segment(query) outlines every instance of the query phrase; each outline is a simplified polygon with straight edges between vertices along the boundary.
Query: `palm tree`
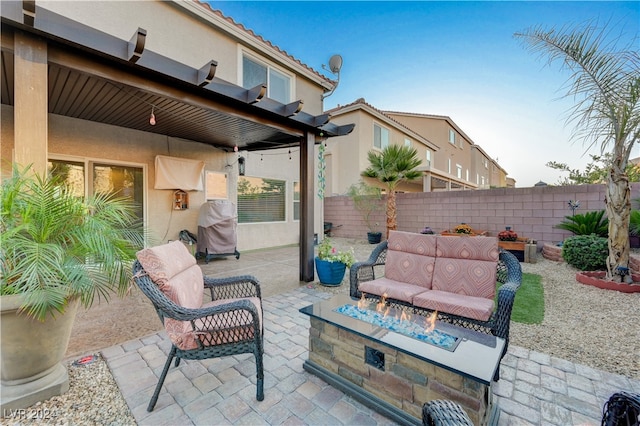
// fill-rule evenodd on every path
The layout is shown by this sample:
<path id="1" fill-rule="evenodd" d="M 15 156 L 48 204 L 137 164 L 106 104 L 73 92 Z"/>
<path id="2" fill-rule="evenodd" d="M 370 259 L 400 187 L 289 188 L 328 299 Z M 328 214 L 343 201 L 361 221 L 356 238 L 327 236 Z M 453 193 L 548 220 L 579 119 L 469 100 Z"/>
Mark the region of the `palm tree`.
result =
<path id="1" fill-rule="evenodd" d="M 381 151 L 368 151 L 368 159 L 370 166 L 361 173 L 362 176 L 376 179 L 384 185 L 387 192 L 386 203 L 386 222 L 387 228 L 386 237 L 388 238 L 390 230 L 395 230 L 397 227 L 397 215 L 395 190 L 400 183 L 417 179 L 422 176 L 422 172 L 415 170 L 422 162 L 417 156 L 417 149 L 406 146 L 394 145 L 389 145 Z"/>
<path id="2" fill-rule="evenodd" d="M 611 41 L 605 29 L 589 24 L 586 28 L 550 29 L 535 27 L 516 34 L 530 50 L 548 58 L 549 63 L 559 60 L 571 73 L 566 97 L 575 97 L 578 103 L 571 109 L 570 120 L 575 122 L 574 138 L 580 136 L 589 148 L 599 143 L 602 153 L 610 146 L 612 159 L 607 175 L 606 210 L 609 219 L 608 238 L 607 278 L 622 282 L 621 268 L 627 268 L 629 259 L 629 221 L 631 209 L 629 179 L 626 173 L 629 157 L 633 147 L 640 137 L 640 54 L 631 47 L 620 50 L 614 45 L 620 38 Z"/>

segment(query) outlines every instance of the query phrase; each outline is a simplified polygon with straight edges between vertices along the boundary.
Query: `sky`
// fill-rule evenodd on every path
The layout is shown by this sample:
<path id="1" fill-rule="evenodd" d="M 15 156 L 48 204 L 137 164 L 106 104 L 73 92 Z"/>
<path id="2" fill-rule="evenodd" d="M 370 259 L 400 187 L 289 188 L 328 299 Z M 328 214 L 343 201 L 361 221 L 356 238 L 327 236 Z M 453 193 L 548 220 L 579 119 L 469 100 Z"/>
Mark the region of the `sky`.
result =
<path id="1" fill-rule="evenodd" d="M 600 146 L 589 149 L 582 141 L 572 137 L 575 125 L 567 122 L 574 99 L 565 97 L 569 72 L 528 50 L 514 34 L 534 27 L 557 28 L 595 23 L 606 26 L 619 46 L 640 50 L 640 2 L 598 1 L 407 1 L 209 1 L 210 5 L 327 77 L 336 78 L 323 68 L 333 54 L 341 54 L 343 62 L 338 88 L 323 102 L 326 110 L 363 98 L 376 109 L 448 116 L 516 181 L 516 187 L 529 187 L 540 181 L 554 185 L 569 174 L 545 166 L 550 161 L 565 163 L 572 169 L 584 170 L 586 165 L 592 162 L 590 155 L 600 155 Z M 631 158 L 640 157 L 640 146 L 635 146 Z"/>

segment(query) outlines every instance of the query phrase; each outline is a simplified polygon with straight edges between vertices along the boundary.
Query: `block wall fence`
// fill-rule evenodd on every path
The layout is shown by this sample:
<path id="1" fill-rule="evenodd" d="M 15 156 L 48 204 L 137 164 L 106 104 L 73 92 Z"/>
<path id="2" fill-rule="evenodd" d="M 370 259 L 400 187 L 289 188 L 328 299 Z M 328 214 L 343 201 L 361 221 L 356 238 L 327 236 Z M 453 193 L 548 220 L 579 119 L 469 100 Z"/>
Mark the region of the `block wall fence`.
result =
<path id="1" fill-rule="evenodd" d="M 520 188 L 503 188 L 482 190 L 420 193 L 397 193 L 397 215 L 398 231 L 419 232 L 427 225 L 436 233 L 452 228 L 461 223 L 465 223 L 478 230 L 487 231 L 489 235 L 495 235 L 509 225 L 519 236 L 536 240 L 539 250 L 546 243 L 556 243 L 573 234 L 554 227 L 566 217 L 572 214 L 568 204 L 569 200 L 577 200 L 581 203 L 576 213 L 605 209 L 605 185 L 587 185 L 555 186 Z M 347 196 L 333 196 L 324 198 L 324 222 L 332 222 L 332 236 L 365 239 L 367 228 L 360 213 L 354 208 L 352 200 Z M 383 199 L 380 204 L 381 208 L 372 214 L 372 223 L 378 223 L 376 229 L 384 234 L 386 229 L 386 218 Z M 631 187 L 632 208 L 639 208 L 636 200 L 640 199 L 640 183 L 633 183 Z"/>

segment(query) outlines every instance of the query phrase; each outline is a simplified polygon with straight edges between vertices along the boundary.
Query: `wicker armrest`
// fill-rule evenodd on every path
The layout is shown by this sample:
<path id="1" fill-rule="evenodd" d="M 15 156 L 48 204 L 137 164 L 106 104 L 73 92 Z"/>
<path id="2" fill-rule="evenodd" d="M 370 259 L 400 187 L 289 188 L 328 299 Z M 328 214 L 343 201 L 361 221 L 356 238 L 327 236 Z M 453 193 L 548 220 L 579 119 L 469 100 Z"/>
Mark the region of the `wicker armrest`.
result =
<path id="1" fill-rule="evenodd" d="M 210 290 L 211 294 L 211 300 L 228 299 L 232 298 L 253 297 L 261 298 L 261 293 L 259 281 L 255 277 L 248 275 L 242 275 L 244 276 L 239 276 L 224 278 L 214 278 L 206 276 L 204 278 L 204 286 Z"/>
<path id="2" fill-rule="evenodd" d="M 606 426 L 629 425 L 637 425 L 640 420 L 640 394 L 623 391 L 614 393 L 604 405 L 603 408 L 602 425 Z"/>
<path id="3" fill-rule="evenodd" d="M 427 402 L 423 405 L 422 416 L 422 422 L 424 426 L 474 426 L 473 423 L 461 406 L 454 402 L 447 400 L 432 400 Z"/>
<path id="4" fill-rule="evenodd" d="M 369 260 L 354 263 L 350 269 L 350 293 L 351 297 L 360 298 L 361 294 L 358 290 L 358 286 L 360 282 L 370 281 L 375 279 L 375 272 L 374 267 L 377 266 L 384 265 L 386 261 L 387 245 L 387 241 L 383 241 L 374 249 L 368 259 Z"/>

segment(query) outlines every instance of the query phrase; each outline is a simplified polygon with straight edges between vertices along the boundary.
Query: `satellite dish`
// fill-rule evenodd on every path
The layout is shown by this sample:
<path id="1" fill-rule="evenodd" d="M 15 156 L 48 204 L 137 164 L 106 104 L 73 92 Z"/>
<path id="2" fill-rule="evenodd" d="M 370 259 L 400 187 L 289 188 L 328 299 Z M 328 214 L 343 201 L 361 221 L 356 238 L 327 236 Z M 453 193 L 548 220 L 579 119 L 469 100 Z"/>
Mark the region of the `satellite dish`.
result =
<path id="1" fill-rule="evenodd" d="M 342 57 L 338 54 L 336 54 L 331 57 L 329 61 L 329 67 L 331 72 L 338 75 L 342 67 L 343 61 Z"/>

